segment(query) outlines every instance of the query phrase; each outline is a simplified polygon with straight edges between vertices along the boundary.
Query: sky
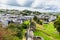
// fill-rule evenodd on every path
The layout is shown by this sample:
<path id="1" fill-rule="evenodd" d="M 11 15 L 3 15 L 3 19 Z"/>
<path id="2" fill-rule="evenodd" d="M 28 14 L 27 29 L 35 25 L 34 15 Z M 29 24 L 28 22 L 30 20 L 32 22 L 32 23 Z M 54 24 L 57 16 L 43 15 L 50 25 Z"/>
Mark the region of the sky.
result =
<path id="1" fill-rule="evenodd" d="M 0 8 L 4 8 L 7 9 L 5 8 L 10 9 L 15 9 L 24 10 L 22 9 L 35 10 L 39 11 L 43 12 L 41 11 L 52 12 L 60 12 L 60 7 L 59 3 L 60 5 L 60 0 L 0 0 Z"/>

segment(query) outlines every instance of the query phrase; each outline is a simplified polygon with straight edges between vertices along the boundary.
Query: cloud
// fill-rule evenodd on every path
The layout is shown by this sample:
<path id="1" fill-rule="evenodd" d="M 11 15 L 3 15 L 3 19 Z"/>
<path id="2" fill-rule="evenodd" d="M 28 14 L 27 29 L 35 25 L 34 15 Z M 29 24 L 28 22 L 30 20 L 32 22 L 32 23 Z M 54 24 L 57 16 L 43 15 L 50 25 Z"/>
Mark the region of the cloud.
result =
<path id="1" fill-rule="evenodd" d="M 22 6 L 29 7 L 30 7 L 34 0 L 16 0 L 17 3 Z"/>
<path id="2" fill-rule="evenodd" d="M 0 3 L 4 4 L 8 4 L 7 3 L 8 0 L 0 0 Z"/>
<path id="3" fill-rule="evenodd" d="M 31 8 L 35 10 L 46 11 L 52 11 L 57 12 L 55 11 L 60 11 L 60 7 L 59 3 L 60 5 L 60 0 L 0 0 L 0 7 L 1 5 L 0 9 L 2 7 L 7 8 L 12 7 L 10 8 L 15 8 L 24 7 L 22 9 L 28 8 L 29 10 Z"/>
<path id="4" fill-rule="evenodd" d="M 16 0 L 18 4 L 23 5 L 25 5 L 27 0 Z"/>
<path id="5" fill-rule="evenodd" d="M 32 3 L 31 7 L 37 7 L 41 4 L 46 5 L 52 5 L 60 6 L 59 4 L 60 2 L 60 0 L 36 0 Z"/>
<path id="6" fill-rule="evenodd" d="M 15 1 L 17 0 L 9 0 L 7 3 L 7 5 L 16 6 L 21 6 Z"/>
<path id="7" fill-rule="evenodd" d="M 40 0 L 35 0 L 31 6 L 31 7 L 36 8 L 38 8 L 46 10 L 56 10 L 60 8 L 60 4 L 59 6 L 60 2 L 60 0 L 42 0 L 38 1 Z"/>
<path id="8" fill-rule="evenodd" d="M 43 0 L 34 0 L 34 1 L 31 6 L 32 7 L 38 7 L 38 5 L 39 5 L 43 2 L 45 1 Z"/>

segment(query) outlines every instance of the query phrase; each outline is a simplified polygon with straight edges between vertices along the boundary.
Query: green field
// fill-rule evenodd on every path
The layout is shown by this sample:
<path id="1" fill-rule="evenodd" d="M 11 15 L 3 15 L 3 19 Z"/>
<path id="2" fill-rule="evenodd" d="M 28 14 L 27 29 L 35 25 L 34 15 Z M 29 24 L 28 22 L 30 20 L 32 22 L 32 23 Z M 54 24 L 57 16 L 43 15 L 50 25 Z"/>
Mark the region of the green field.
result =
<path id="1" fill-rule="evenodd" d="M 41 36 L 46 40 L 60 40 L 60 35 L 59 34 L 54 27 L 54 23 L 52 22 L 48 23 L 50 24 L 43 24 L 44 29 L 43 29 L 37 27 L 36 31 L 34 33 L 35 36 Z M 37 32 L 37 30 L 38 30 L 38 31 Z"/>
<path id="2" fill-rule="evenodd" d="M 40 36 L 44 38 L 44 40 L 53 40 L 51 39 L 45 34 L 41 31 L 36 30 L 34 33 L 35 36 Z"/>

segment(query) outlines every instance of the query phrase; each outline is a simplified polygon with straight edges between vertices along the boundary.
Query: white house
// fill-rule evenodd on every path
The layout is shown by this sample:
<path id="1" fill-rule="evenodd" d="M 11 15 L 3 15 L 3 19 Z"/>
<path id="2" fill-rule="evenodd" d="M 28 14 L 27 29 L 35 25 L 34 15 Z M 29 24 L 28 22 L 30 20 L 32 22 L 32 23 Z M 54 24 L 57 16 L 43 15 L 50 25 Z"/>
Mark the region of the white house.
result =
<path id="1" fill-rule="evenodd" d="M 57 17 L 52 15 L 51 15 L 49 19 L 49 22 L 52 21 L 56 20 Z"/>

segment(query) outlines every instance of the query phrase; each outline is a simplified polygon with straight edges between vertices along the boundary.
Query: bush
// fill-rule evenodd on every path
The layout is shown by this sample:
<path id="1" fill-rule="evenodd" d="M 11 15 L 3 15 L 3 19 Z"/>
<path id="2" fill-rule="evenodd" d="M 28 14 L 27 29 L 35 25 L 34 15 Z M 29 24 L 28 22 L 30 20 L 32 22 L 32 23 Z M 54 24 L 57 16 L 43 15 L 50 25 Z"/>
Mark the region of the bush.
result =
<path id="1" fill-rule="evenodd" d="M 34 16 L 34 20 L 39 24 L 42 25 L 42 20 L 41 22 L 39 18 L 36 17 L 38 16 Z"/>
<path id="2" fill-rule="evenodd" d="M 12 35 L 18 37 L 20 39 L 24 38 L 23 37 L 23 31 L 22 33 L 23 30 L 22 25 L 10 24 L 9 23 L 8 28 L 10 31 L 11 29 L 11 33 L 14 33 L 10 35 Z"/>
<path id="3" fill-rule="evenodd" d="M 22 25 L 23 29 L 27 29 L 28 26 L 29 28 L 30 22 L 29 21 L 25 21 Z"/>

